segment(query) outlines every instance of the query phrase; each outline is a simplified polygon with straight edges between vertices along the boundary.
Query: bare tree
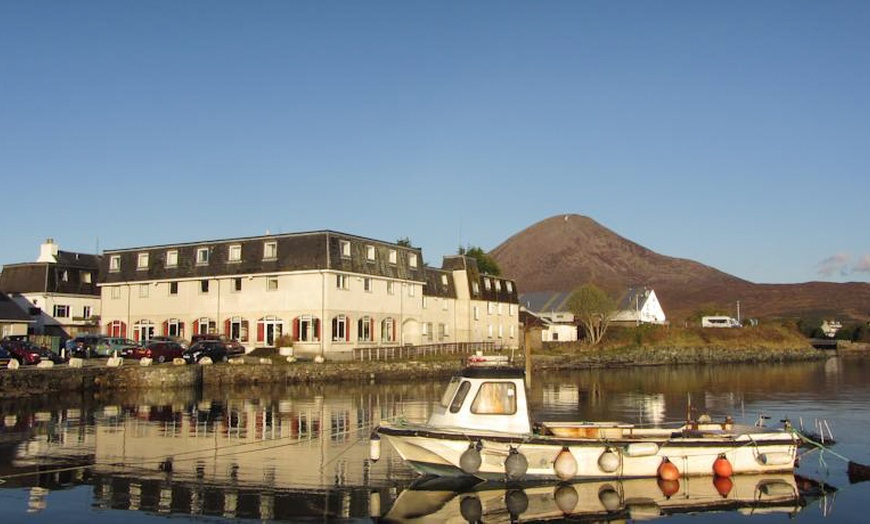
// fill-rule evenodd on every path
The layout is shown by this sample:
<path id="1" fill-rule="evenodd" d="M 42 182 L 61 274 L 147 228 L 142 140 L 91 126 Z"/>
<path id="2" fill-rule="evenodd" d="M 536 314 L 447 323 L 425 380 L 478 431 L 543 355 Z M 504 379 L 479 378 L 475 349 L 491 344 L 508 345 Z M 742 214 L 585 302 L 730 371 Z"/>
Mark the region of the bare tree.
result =
<path id="1" fill-rule="evenodd" d="M 582 327 L 590 344 L 594 346 L 601 342 L 609 325 L 611 319 L 616 311 L 616 302 L 601 289 L 593 284 L 585 284 L 574 291 L 568 301 L 569 310 L 574 314 L 575 319 Z"/>

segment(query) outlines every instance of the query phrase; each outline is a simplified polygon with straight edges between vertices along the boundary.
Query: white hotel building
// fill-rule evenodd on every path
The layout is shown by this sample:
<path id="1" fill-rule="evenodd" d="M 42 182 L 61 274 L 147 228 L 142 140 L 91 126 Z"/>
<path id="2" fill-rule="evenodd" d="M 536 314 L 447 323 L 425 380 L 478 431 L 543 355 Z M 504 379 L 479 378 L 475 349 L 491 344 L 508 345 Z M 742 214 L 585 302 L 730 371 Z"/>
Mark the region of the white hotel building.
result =
<path id="1" fill-rule="evenodd" d="M 518 298 L 514 281 L 479 273 L 475 259 L 459 256 L 446 256 L 440 270 L 425 266 L 421 249 L 332 231 L 318 231 L 104 251 L 101 261 L 100 281 L 103 333 L 143 341 L 159 335 L 188 338 L 197 333 L 219 333 L 238 340 L 248 348 L 274 346 L 279 336 L 291 334 L 296 355 L 321 355 L 327 358 L 349 358 L 355 348 L 466 342 L 491 342 L 495 345 L 510 348 L 519 346 Z"/>

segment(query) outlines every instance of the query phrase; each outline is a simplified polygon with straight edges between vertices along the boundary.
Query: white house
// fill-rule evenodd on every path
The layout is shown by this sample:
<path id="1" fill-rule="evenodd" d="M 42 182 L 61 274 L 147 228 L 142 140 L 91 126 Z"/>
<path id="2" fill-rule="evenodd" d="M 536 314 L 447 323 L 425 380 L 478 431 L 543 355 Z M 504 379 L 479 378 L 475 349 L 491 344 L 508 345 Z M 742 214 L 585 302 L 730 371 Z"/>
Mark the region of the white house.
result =
<path id="1" fill-rule="evenodd" d="M 574 342 L 578 340 L 578 328 L 573 315 L 566 306 L 572 292 L 533 292 L 520 295 L 519 300 L 522 308 L 527 312 L 540 320 L 542 342 Z"/>
<path id="2" fill-rule="evenodd" d="M 654 290 L 647 288 L 630 288 L 620 303 L 616 314 L 611 318 L 611 322 L 625 324 L 666 324 L 666 316 L 659 302 Z"/>

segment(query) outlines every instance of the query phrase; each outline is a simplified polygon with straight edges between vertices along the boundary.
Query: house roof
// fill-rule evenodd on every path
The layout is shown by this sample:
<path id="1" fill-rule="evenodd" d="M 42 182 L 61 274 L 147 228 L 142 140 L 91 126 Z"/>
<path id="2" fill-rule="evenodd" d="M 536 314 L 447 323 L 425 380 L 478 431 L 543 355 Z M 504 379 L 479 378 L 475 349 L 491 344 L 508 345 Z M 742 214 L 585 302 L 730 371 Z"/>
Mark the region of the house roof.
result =
<path id="1" fill-rule="evenodd" d="M 523 293 L 519 295 L 519 304 L 523 307 L 530 311 L 538 313 L 549 312 L 565 312 L 569 311 L 567 304 L 568 300 L 571 296 L 571 292 L 565 291 L 543 291 L 537 292 Z"/>
<path id="2" fill-rule="evenodd" d="M 0 292 L 0 322 L 31 322 L 29 315 L 16 304 L 7 294 Z"/>
<path id="3" fill-rule="evenodd" d="M 631 310 L 636 310 L 641 308 L 645 303 L 647 299 L 653 291 L 652 289 L 644 287 L 640 287 L 636 288 L 629 288 L 626 294 L 621 301 L 618 307 L 618 311 Z"/>

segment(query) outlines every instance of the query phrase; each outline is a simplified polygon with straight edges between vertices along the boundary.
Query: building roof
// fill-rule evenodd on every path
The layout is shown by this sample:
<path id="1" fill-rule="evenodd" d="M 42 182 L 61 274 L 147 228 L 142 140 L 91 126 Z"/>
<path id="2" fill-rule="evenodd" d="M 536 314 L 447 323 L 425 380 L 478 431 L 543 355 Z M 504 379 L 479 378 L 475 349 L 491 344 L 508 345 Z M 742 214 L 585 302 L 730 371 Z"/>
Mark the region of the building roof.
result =
<path id="1" fill-rule="evenodd" d="M 644 305 L 647 299 L 653 291 L 652 289 L 644 287 L 639 287 L 637 288 L 629 288 L 626 294 L 622 299 L 618 307 L 618 311 L 631 310 L 638 310 Z"/>
<path id="2" fill-rule="evenodd" d="M 544 291 L 538 292 L 523 293 L 519 295 L 519 305 L 530 311 L 538 313 L 555 312 L 568 312 L 569 310 L 567 303 L 572 293 L 568 291 Z"/>
<path id="3" fill-rule="evenodd" d="M 0 292 L 0 322 L 23 322 L 30 323 L 32 321 L 28 313 L 21 309 L 7 294 Z"/>

